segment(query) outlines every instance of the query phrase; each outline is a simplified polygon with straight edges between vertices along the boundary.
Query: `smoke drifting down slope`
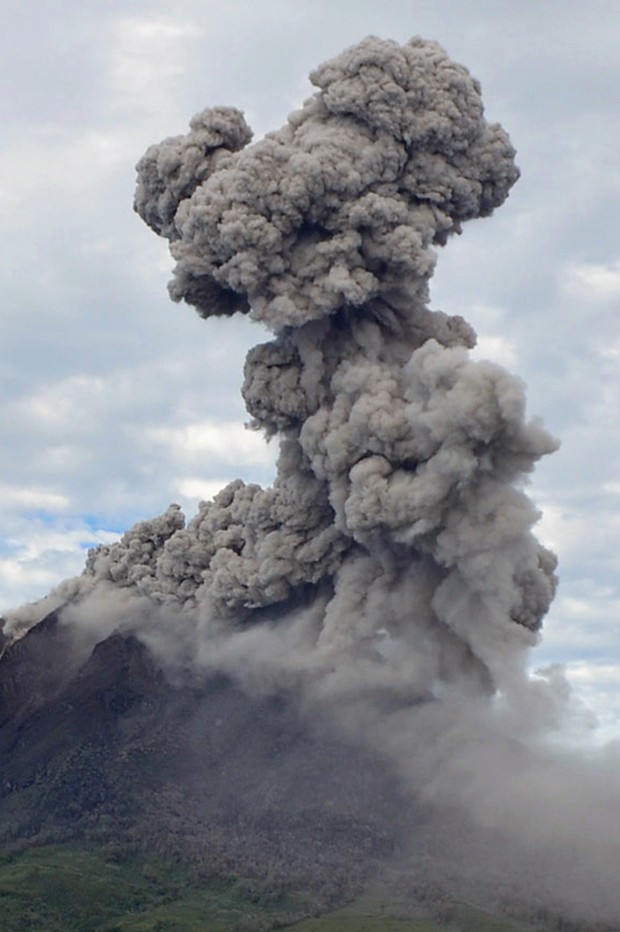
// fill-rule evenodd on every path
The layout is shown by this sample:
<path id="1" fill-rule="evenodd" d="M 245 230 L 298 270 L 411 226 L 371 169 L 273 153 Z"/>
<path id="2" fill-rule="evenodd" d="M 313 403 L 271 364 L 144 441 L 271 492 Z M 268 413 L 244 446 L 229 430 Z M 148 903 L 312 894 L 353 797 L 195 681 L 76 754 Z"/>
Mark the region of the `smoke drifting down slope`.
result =
<path id="1" fill-rule="evenodd" d="M 274 339 L 249 351 L 242 393 L 255 427 L 281 440 L 277 476 L 271 489 L 233 481 L 187 523 L 177 507 L 130 530 L 119 543 L 92 551 L 83 575 L 58 589 L 67 622 L 97 615 L 103 628 L 121 619 L 176 670 L 222 669 L 264 689 L 297 685 L 312 702 L 330 703 L 338 722 L 388 755 L 415 792 L 438 806 L 461 805 L 479 823 L 547 853 L 561 843 L 581 845 L 583 874 L 566 883 L 540 882 L 550 897 L 585 899 L 591 859 L 604 886 L 606 866 L 620 851 L 620 832 L 605 825 L 605 814 L 619 799 L 607 770 L 594 774 L 566 761 L 534 749 L 543 728 L 555 726 L 562 708 L 552 684 L 526 677 L 526 659 L 554 593 L 556 560 L 531 533 L 539 514 L 520 486 L 539 458 L 557 447 L 540 423 L 526 420 L 523 385 L 499 366 L 468 357 L 476 336 L 465 320 L 429 308 L 429 286 L 437 251 L 466 220 L 488 215 L 505 200 L 518 175 L 510 141 L 500 126 L 485 122 L 478 82 L 435 43 L 414 39 L 404 45 L 369 37 L 311 73 L 317 92 L 282 127 L 254 144 L 242 114 L 232 107 L 209 108 L 191 119 L 189 134 L 151 146 L 139 163 L 135 209 L 153 230 L 168 239 L 176 265 L 170 291 L 174 300 L 192 304 L 201 316 L 247 314 L 271 329 Z M 603 916 L 619 907 L 611 881 L 597 899 Z"/>

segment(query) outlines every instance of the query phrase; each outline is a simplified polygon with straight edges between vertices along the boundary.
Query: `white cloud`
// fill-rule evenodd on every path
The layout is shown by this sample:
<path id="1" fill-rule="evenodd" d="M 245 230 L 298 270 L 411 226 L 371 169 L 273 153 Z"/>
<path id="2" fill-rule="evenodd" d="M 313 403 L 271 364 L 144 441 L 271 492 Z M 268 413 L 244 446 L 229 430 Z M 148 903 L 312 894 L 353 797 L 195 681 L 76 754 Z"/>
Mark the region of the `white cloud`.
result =
<path id="1" fill-rule="evenodd" d="M 500 335 L 485 335 L 478 338 L 477 345 L 472 351 L 472 357 L 478 359 L 488 359 L 508 368 L 516 367 L 518 357 L 518 353 L 515 341 Z"/>
<path id="2" fill-rule="evenodd" d="M 79 422 L 87 419 L 92 410 L 92 401 L 100 404 L 112 395 L 110 390 L 106 391 L 106 380 L 101 377 L 82 374 L 76 374 L 60 381 L 44 386 L 24 401 L 33 420 L 52 430 L 69 426 L 73 428 L 79 427 Z"/>
<path id="3" fill-rule="evenodd" d="M 231 479 L 212 480 L 208 480 L 198 477 L 188 477 L 177 480 L 174 484 L 176 488 L 182 497 L 196 504 L 201 501 L 210 501 Z"/>
<path id="4" fill-rule="evenodd" d="M 565 669 L 568 680 L 575 694 L 596 717 L 596 727 L 590 736 L 598 743 L 603 744 L 617 739 L 618 735 L 617 723 L 620 719 L 620 663 L 590 663 L 581 661 L 567 664 Z"/>
<path id="5" fill-rule="evenodd" d="M 586 534 L 592 544 L 593 533 L 600 537 L 606 530 L 592 520 L 592 514 L 571 510 L 570 505 L 558 504 L 547 501 L 538 501 L 538 505 L 542 513 L 541 517 L 537 526 L 537 535 L 545 545 L 565 556 L 579 552 Z M 595 529 L 592 524 L 597 524 Z"/>
<path id="6" fill-rule="evenodd" d="M 24 509 L 51 512 L 60 512 L 67 509 L 71 502 L 67 495 L 52 491 L 39 487 L 24 486 L 24 487 L 13 486 L 3 483 L 0 487 L 0 511 L 4 511 L 7 507 L 11 510 L 19 510 Z"/>
<path id="7" fill-rule="evenodd" d="M 544 663 L 558 661 L 563 663 L 583 661 L 603 663 L 620 656 L 620 631 L 618 625 L 620 614 L 620 593 L 617 588 L 609 583 L 604 573 L 602 581 L 597 581 L 587 576 L 577 579 L 567 579 L 561 582 L 560 589 L 552 610 L 545 622 L 542 639 L 536 653 Z"/>
<path id="8" fill-rule="evenodd" d="M 0 554 L 0 613 L 15 608 L 25 601 L 32 601 L 42 597 L 61 580 L 79 574 L 83 568 L 86 549 L 100 543 L 110 543 L 119 536 L 116 532 L 98 528 L 92 529 L 80 519 L 70 523 L 58 516 L 52 521 L 44 521 L 39 518 L 11 522 L 10 527 L 13 535 L 4 544 L 12 552 Z"/>
<path id="9" fill-rule="evenodd" d="M 620 360 L 620 340 L 611 342 L 607 342 L 604 344 L 597 347 L 597 349 L 601 357 L 605 360 L 610 360 L 614 366 L 617 366 L 618 360 Z"/>
<path id="10" fill-rule="evenodd" d="M 199 460 L 210 456 L 229 463 L 237 463 L 246 470 L 254 465 L 270 465 L 273 461 L 275 447 L 267 444 L 262 434 L 246 428 L 242 422 L 218 422 L 206 419 L 180 427 L 158 427 L 147 430 L 145 434 L 147 443 L 151 442 L 155 446 L 164 446 L 169 449 L 175 459 L 192 464 Z"/>
<path id="11" fill-rule="evenodd" d="M 603 302 L 615 299 L 620 297 L 620 259 L 609 263 L 591 264 L 572 264 L 561 271 L 560 286 L 565 293 L 572 297 L 586 301 Z"/>
<path id="12" fill-rule="evenodd" d="M 152 110 L 169 101 L 174 89 L 174 79 L 184 74 L 187 68 L 187 43 L 201 35 L 201 30 L 188 20 L 176 20 L 169 16 L 153 14 L 145 16 L 123 16 L 114 25 L 110 72 L 110 84 L 115 97 L 115 107 L 122 110 Z"/>
<path id="13" fill-rule="evenodd" d="M 32 211 L 38 211 L 37 200 L 61 196 L 69 197 L 69 204 L 76 206 L 73 199 L 79 194 L 84 195 L 103 183 L 105 176 L 135 161 L 135 139 L 125 131 L 108 131 L 79 128 L 69 134 L 56 126 L 41 126 L 22 130 L 14 141 L 0 153 L 0 216 L 15 218 L 20 227 L 29 218 L 16 209 L 30 200 Z"/>

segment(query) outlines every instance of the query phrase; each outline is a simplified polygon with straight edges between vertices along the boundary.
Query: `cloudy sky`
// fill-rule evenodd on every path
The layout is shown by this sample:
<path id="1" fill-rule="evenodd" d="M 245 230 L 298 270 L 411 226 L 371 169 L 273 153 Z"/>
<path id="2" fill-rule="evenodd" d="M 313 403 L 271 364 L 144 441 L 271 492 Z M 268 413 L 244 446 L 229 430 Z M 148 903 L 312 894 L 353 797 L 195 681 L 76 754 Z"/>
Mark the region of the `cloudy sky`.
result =
<path id="1" fill-rule="evenodd" d="M 242 321 L 200 321 L 191 309 L 170 303 L 165 290 L 171 267 L 166 248 L 132 213 L 135 162 L 150 143 L 185 130 L 189 117 L 206 105 L 235 105 L 243 110 L 257 137 L 279 125 L 312 90 L 306 76 L 313 67 L 370 33 L 403 41 L 416 34 L 438 40 L 481 80 L 488 118 L 502 122 L 517 148 L 522 178 L 497 216 L 471 225 L 441 253 L 434 285 L 433 305 L 467 317 L 480 333 L 478 353 L 503 363 L 528 384 L 529 407 L 562 442 L 561 450 L 539 467 L 530 488 L 543 513 L 539 534 L 560 556 L 561 587 L 532 666 L 565 662 L 573 688 L 597 711 L 604 735 L 620 735 L 620 229 L 620 115 L 616 97 L 620 80 L 620 5 L 611 0 L 406 0 L 178 0 L 172 5 L 156 0 L 26 0 L 0 8 L 1 75 L 0 222 L 2 237 L 0 332 L 0 510 L 0 612 L 41 596 L 62 579 L 80 571 L 86 547 L 115 538 L 137 520 L 160 513 L 174 500 L 191 516 L 198 502 L 235 477 L 270 483 L 274 450 L 243 426 L 246 416 L 238 391 L 246 348 L 264 338 L 258 326 Z"/>

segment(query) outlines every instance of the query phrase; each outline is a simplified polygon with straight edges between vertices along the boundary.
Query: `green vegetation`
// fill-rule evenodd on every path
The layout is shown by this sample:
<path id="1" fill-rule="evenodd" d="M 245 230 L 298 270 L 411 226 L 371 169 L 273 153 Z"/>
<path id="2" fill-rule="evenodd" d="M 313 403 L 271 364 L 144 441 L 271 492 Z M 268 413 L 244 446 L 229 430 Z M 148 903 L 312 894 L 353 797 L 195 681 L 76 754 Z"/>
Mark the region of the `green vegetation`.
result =
<path id="1" fill-rule="evenodd" d="M 531 926 L 518 925 L 466 904 L 459 904 L 451 906 L 448 912 L 449 917 L 454 926 L 463 932 L 514 932 L 521 930 L 531 929 Z"/>
<path id="2" fill-rule="evenodd" d="M 68 845 L 31 848 L 19 855 L 0 857 L 0 929 L 4 932 L 35 930 L 42 932 L 206 932 L 261 932 L 285 926 L 304 914 L 303 902 L 286 896 L 273 897 L 255 882 L 240 880 L 228 883 L 219 881 L 196 888 L 186 870 L 136 856 L 118 861 L 105 857 L 103 852 L 84 850 Z"/>
<path id="3" fill-rule="evenodd" d="M 130 854 L 114 845 L 86 848 L 71 844 L 57 844 L 30 848 L 19 853 L 0 855 L 0 932 L 192 932 L 270 932 L 277 929 L 292 932 L 532 932 L 543 929 L 577 930 L 578 926 L 568 923 L 531 925 L 509 921 L 474 906 L 443 899 L 436 909 L 406 902 L 387 902 L 389 895 L 367 893 L 349 906 L 312 918 L 312 901 L 307 895 L 276 892 L 250 879 L 198 881 L 187 866 L 144 854 Z"/>
<path id="4" fill-rule="evenodd" d="M 446 927 L 437 925 L 434 921 L 423 919 L 415 919 L 393 916 L 388 913 L 382 916 L 361 915 L 357 910 L 346 909 L 337 911 L 321 917 L 304 921 L 288 928 L 290 932 L 445 932 Z"/>
<path id="5" fill-rule="evenodd" d="M 446 924 L 432 919 L 429 913 L 422 909 L 403 905 L 387 905 L 362 898 L 356 903 L 350 906 L 319 917 L 302 921 L 289 928 L 289 932 L 449 932 L 512 932 L 526 932 L 530 927 L 518 926 L 508 921 L 495 918 L 481 910 L 466 906 L 455 905 L 447 909 Z"/>

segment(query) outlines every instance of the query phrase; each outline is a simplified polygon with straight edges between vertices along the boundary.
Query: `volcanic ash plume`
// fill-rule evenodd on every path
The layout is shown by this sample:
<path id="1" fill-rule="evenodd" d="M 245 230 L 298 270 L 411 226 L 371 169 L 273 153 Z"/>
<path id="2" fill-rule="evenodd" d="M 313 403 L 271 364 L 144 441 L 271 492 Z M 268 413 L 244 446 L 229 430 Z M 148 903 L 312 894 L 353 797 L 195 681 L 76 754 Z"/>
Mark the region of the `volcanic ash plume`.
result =
<path id="1" fill-rule="evenodd" d="M 255 427 L 281 438 L 277 476 L 271 489 L 233 481 L 187 524 L 177 507 L 130 530 L 118 544 L 92 551 L 84 575 L 73 585 L 77 593 L 125 588 L 179 613 L 193 637 L 192 653 L 208 663 L 210 639 L 260 626 L 271 632 L 271 663 L 319 670 L 358 663 L 365 673 L 422 696 L 442 682 L 491 689 L 518 670 L 553 596 L 555 559 L 530 532 L 539 515 L 518 485 L 539 457 L 556 447 L 539 423 L 525 421 L 523 385 L 498 366 L 468 358 L 476 335 L 462 318 L 429 309 L 429 283 L 438 247 L 468 219 L 487 215 L 504 201 L 518 176 L 512 147 L 501 126 L 485 121 L 478 83 L 435 43 L 415 38 L 405 45 L 370 37 L 311 73 L 317 91 L 280 129 L 250 145 L 251 132 L 239 110 L 223 107 L 204 110 L 191 120 L 189 133 L 152 146 L 139 162 L 135 209 L 150 227 L 168 239 L 176 265 L 170 295 L 194 306 L 202 317 L 243 313 L 269 326 L 275 338 L 249 351 L 242 392 Z"/>
<path id="2" fill-rule="evenodd" d="M 135 209 L 151 228 L 168 239 L 176 265 L 170 295 L 193 306 L 201 316 L 246 314 L 270 328 L 274 339 L 249 350 L 242 392 L 255 428 L 281 439 L 276 479 L 269 489 L 235 480 L 186 524 L 178 506 L 129 530 L 120 542 L 91 551 L 85 572 L 53 593 L 67 623 L 132 630 L 178 673 L 217 669 L 264 691 L 296 689 L 343 728 L 387 756 L 413 793 L 440 813 L 435 836 L 457 861 L 464 839 L 470 848 L 457 863 L 513 879 L 527 896 L 557 897 L 583 916 L 597 888 L 595 915 L 620 915 L 614 870 L 620 856 L 620 833 L 608 815 L 620 810 L 620 796 L 612 768 L 589 766 L 543 747 L 542 739 L 566 714 L 561 677 L 529 678 L 524 664 L 555 591 L 555 558 L 531 534 L 539 514 L 520 487 L 538 459 L 557 445 L 538 422 L 526 422 L 523 384 L 495 364 L 469 359 L 475 333 L 463 319 L 429 308 L 429 286 L 437 250 L 467 219 L 486 216 L 504 201 L 518 176 L 511 143 L 500 126 L 485 122 L 478 83 L 436 44 L 415 38 L 406 45 L 370 37 L 311 73 L 317 91 L 281 128 L 255 143 L 240 111 L 225 107 L 204 110 L 191 120 L 189 132 L 151 147 L 139 162 Z M 454 809 L 479 827 L 455 833 Z M 36 606 L 12 617 L 13 630 L 39 610 Z"/>

